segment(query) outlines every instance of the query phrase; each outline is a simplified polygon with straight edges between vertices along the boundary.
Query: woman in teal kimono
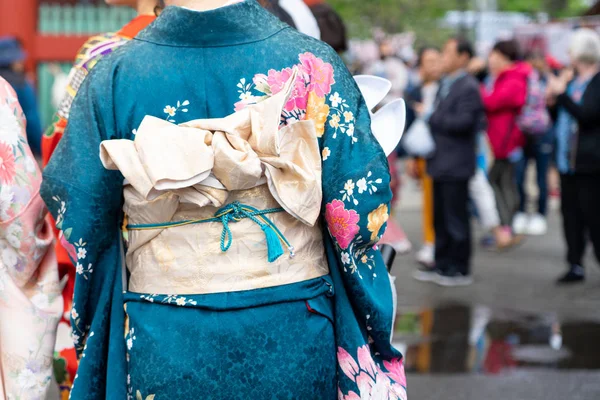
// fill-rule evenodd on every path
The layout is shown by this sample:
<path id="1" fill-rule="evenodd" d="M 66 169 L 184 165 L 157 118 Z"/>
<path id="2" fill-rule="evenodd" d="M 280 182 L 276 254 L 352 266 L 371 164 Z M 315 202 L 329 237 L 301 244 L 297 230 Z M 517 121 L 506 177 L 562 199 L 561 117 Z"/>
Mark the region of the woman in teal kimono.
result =
<path id="1" fill-rule="evenodd" d="M 73 336 L 81 363 L 72 390 L 71 399 L 366 399 L 406 399 L 406 384 L 401 354 L 391 346 L 394 309 L 390 279 L 376 244 L 385 230 L 391 196 L 386 156 L 370 131 L 370 113 L 352 77 L 336 54 L 325 44 L 303 35 L 273 17 L 254 0 L 246 0 L 211 10 L 198 5 L 227 2 L 178 1 L 196 8 L 167 7 L 157 21 L 131 41 L 97 64 L 75 99 L 66 133 L 44 174 L 42 194 L 69 244 L 77 275 L 72 316 Z"/>

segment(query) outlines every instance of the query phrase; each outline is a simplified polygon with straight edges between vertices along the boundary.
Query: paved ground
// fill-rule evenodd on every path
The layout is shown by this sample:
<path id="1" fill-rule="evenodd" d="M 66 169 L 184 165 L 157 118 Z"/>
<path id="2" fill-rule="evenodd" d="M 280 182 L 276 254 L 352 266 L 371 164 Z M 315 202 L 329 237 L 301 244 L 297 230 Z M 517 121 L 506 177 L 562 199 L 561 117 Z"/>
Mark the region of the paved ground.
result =
<path id="1" fill-rule="evenodd" d="M 555 312 L 562 318 L 591 319 L 600 320 L 600 269 L 592 256 L 590 248 L 587 260 L 588 279 L 585 284 L 572 287 L 558 287 L 553 283 L 557 277 L 565 271 L 564 256 L 564 245 L 562 240 L 559 216 L 553 212 L 549 219 L 550 226 L 548 235 L 541 237 L 531 237 L 519 248 L 507 253 L 496 253 L 482 250 L 475 244 L 475 254 L 473 265 L 475 284 L 466 288 L 441 288 L 434 285 L 421 283 L 412 279 L 411 272 L 417 265 L 414 260 L 414 254 L 399 256 L 394 264 L 394 273 L 397 279 L 400 306 L 434 306 L 455 301 L 501 308 L 528 311 L 535 313 Z M 407 234 L 417 249 L 421 241 L 420 210 L 402 210 L 398 218 Z M 474 237 L 476 241 L 482 236 L 479 230 Z"/>
<path id="2" fill-rule="evenodd" d="M 442 307 L 449 304 L 459 304 L 474 309 L 483 306 L 495 311 L 502 310 L 529 316 L 550 316 L 563 323 L 588 323 L 595 327 L 600 320 L 600 269 L 590 253 L 587 258 L 588 278 L 586 284 L 565 288 L 555 286 L 554 281 L 564 270 L 564 245 L 562 240 L 559 214 L 554 210 L 549 217 L 550 227 L 549 234 L 543 237 L 529 238 L 523 246 L 511 252 L 499 254 L 482 250 L 477 246 L 473 265 L 476 282 L 473 286 L 465 288 L 441 288 L 435 285 L 420 283 L 412 279 L 411 272 L 416 266 L 413 254 L 397 257 L 393 272 L 397 278 L 399 310 L 421 310 Z M 408 376 L 409 398 L 419 400 L 437 399 L 484 400 L 504 399 L 527 400 L 600 399 L 600 349 L 595 346 L 587 351 L 594 359 L 591 365 L 593 369 L 585 369 L 529 368 L 508 369 L 497 375 L 460 373 L 455 375 L 426 375 L 411 372 Z M 414 185 L 403 192 L 403 205 L 397 218 L 417 249 L 422 237 L 421 229 L 419 197 Z M 481 232 L 477 231 L 476 240 L 481 237 Z M 600 341 L 600 335 L 594 332 L 595 337 Z M 571 340 L 577 340 L 578 333 Z"/>
<path id="3" fill-rule="evenodd" d="M 561 373 L 549 371 L 530 370 L 498 377 L 492 377 L 480 375 L 470 376 L 450 376 L 446 375 L 408 376 L 409 400 L 596 400 L 600 398 L 600 375 L 596 372 L 577 372 Z"/>

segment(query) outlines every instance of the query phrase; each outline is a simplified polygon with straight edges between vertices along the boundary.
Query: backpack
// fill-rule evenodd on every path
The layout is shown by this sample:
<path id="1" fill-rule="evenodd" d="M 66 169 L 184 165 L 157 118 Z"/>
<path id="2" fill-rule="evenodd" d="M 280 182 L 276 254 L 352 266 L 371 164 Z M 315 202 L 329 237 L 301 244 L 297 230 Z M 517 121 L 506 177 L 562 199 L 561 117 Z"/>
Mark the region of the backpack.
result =
<path id="1" fill-rule="evenodd" d="M 527 88 L 527 96 L 525 104 L 517 118 L 517 125 L 524 134 L 529 135 L 536 136 L 545 134 L 551 128 L 551 117 L 546 107 L 545 90 L 546 86 L 544 82 L 541 78 L 538 72 L 533 70 L 528 77 Z"/>

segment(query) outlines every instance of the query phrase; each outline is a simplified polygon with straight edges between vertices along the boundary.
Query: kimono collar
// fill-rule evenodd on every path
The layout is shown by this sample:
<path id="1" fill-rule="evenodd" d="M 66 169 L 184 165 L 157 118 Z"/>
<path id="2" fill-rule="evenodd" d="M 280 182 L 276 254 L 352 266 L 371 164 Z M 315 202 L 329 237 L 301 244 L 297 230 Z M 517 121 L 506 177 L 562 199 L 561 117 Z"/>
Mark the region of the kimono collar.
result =
<path id="1" fill-rule="evenodd" d="M 258 4 L 256 0 L 247 0 L 241 2 L 211 10 L 201 12 L 173 6 L 167 7 L 155 22 L 137 36 L 135 40 L 140 40 L 158 44 L 179 47 L 215 47 L 235 45 L 263 40 L 289 27 Z"/>

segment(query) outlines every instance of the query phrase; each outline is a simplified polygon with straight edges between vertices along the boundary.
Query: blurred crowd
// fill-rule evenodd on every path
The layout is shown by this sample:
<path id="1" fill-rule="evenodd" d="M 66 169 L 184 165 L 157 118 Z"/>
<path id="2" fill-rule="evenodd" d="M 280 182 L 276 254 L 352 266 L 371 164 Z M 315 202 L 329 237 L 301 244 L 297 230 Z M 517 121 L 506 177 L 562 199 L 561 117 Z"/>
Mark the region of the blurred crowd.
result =
<path id="1" fill-rule="evenodd" d="M 403 96 L 407 104 L 406 131 L 397 151 L 390 161 L 395 175 L 399 165 L 421 185 L 423 196 L 423 245 L 415 255 L 422 267 L 413 273 L 416 279 L 446 286 L 468 285 L 473 282 L 471 270 L 472 242 L 470 220 L 475 215 L 485 234 L 480 241 L 481 245 L 496 251 L 507 251 L 522 244 L 526 235 L 545 235 L 548 229 L 547 216 L 549 198 L 560 198 L 564 236 L 567 249 L 567 272 L 557 280 L 559 284 L 585 281 L 583 257 L 587 242 L 592 241 L 598 257 L 600 222 L 594 211 L 600 180 L 600 137 L 595 136 L 600 127 L 596 86 L 599 82 L 600 38 L 594 30 L 580 29 L 573 33 L 569 49 L 570 65 L 562 65 L 541 50 L 523 52 L 516 40 L 498 40 L 485 59 L 476 55 L 473 44 L 462 37 L 451 37 L 442 48 L 427 46 L 421 48 L 413 60 L 394 51 L 384 39 L 380 43 L 380 59 L 362 68 L 362 72 L 387 78 L 392 82 L 394 95 Z M 412 245 L 398 225 L 383 238 L 401 252 L 409 252 Z M 535 167 L 535 185 L 527 185 L 527 171 Z"/>

